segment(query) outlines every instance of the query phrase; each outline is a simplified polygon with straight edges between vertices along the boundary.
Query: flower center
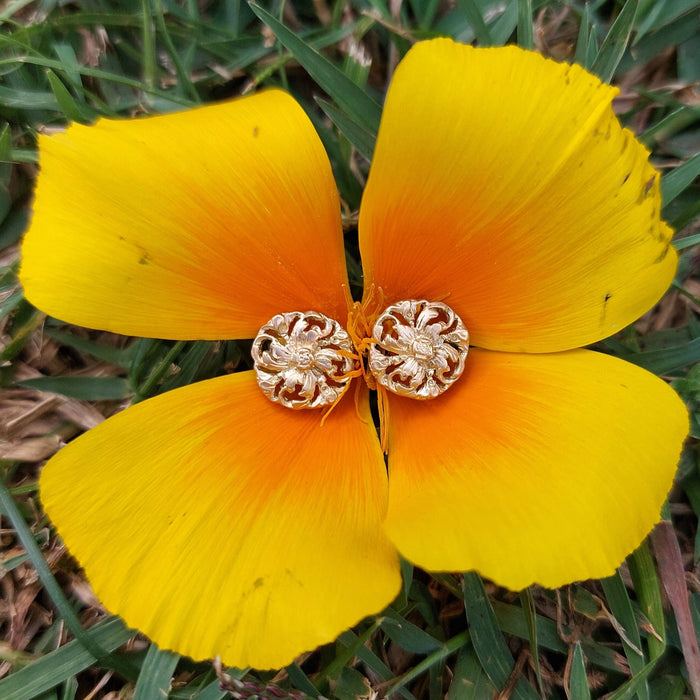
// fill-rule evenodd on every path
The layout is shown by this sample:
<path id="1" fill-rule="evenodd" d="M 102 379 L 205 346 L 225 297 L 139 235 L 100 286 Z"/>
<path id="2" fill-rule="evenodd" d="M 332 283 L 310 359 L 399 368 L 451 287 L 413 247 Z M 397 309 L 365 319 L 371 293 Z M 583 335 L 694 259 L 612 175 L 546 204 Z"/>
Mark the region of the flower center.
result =
<path id="1" fill-rule="evenodd" d="M 342 395 L 356 371 L 357 358 L 349 335 L 336 321 L 319 312 L 312 311 L 300 312 L 295 311 L 276 315 L 262 326 L 253 342 L 251 352 L 259 386 L 269 399 L 290 408 L 316 408 L 334 404 Z"/>
<path id="2" fill-rule="evenodd" d="M 469 335 L 462 321 L 449 306 L 441 302 L 429 302 L 425 300 L 407 300 L 390 305 L 377 317 L 372 329 L 372 341 L 369 348 L 367 366 L 379 385 L 399 395 L 420 399 L 434 398 L 448 389 L 463 373 L 469 345 Z"/>

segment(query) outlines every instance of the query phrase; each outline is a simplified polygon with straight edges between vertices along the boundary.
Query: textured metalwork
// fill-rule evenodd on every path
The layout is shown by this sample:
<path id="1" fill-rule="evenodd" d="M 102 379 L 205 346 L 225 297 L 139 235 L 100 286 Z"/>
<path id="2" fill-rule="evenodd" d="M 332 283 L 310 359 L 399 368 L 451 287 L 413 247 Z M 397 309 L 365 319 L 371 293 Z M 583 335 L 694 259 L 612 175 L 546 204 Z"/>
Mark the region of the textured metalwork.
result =
<path id="1" fill-rule="evenodd" d="M 396 303 L 386 308 L 375 321 L 372 332 L 372 341 L 368 356 L 368 367 L 378 384 L 399 395 L 419 399 L 435 398 L 449 388 L 462 375 L 469 346 L 469 335 L 462 321 L 449 306 L 441 302 L 431 302 L 424 300 L 409 300 Z"/>
<path id="2" fill-rule="evenodd" d="M 339 399 L 356 370 L 357 360 L 350 335 L 334 320 L 316 311 L 300 312 L 295 311 L 276 315 L 261 328 L 253 342 L 251 352 L 259 386 L 269 399 L 290 408 L 316 408 L 330 405 Z"/>

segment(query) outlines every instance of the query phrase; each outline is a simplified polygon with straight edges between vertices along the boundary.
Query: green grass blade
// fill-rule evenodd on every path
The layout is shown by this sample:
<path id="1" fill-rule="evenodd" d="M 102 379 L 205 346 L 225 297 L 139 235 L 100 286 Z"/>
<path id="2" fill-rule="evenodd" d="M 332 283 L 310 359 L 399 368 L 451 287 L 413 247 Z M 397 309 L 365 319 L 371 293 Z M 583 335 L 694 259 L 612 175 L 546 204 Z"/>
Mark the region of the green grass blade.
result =
<path id="1" fill-rule="evenodd" d="M 363 644 L 357 645 L 357 641 L 362 638 L 356 635 L 351 629 L 339 635 L 338 642 L 346 648 L 355 648 L 355 655 L 382 681 L 390 682 L 394 679 L 395 675 L 383 661 L 367 646 Z M 397 693 L 408 700 L 416 700 L 415 696 L 408 691 L 405 687 L 399 688 Z M 345 654 L 344 650 L 341 654 Z"/>
<path id="2" fill-rule="evenodd" d="M 443 646 L 443 643 L 415 625 L 405 619 L 395 611 L 390 608 L 383 613 L 381 626 L 386 635 L 390 638 L 402 648 L 412 653 L 425 654 L 431 653 Z"/>
<path id="3" fill-rule="evenodd" d="M 608 83 L 612 80 L 616 69 L 627 47 L 634 24 L 637 10 L 638 0 L 628 0 L 610 29 L 591 67 L 591 71 L 600 77 L 603 81 Z"/>
<path id="4" fill-rule="evenodd" d="M 154 14 L 156 23 L 161 36 L 164 41 L 178 77 L 178 85 L 184 86 L 184 89 L 188 96 L 195 104 L 201 101 L 197 91 L 182 61 L 181 55 L 175 46 L 172 39 L 165 20 L 165 12 L 162 5 L 162 0 L 154 0 L 154 4 L 155 10 Z"/>
<path id="5" fill-rule="evenodd" d="M 606 599 L 614 619 L 613 623 L 621 638 L 626 657 L 628 661 L 632 675 L 636 675 L 642 671 L 645 665 L 645 660 L 641 647 L 641 640 L 632 604 L 619 572 L 612 576 L 601 580 Z M 640 683 L 637 689 L 639 700 L 649 700 L 650 696 L 646 683 Z"/>
<path id="6" fill-rule="evenodd" d="M 47 78 L 53 93 L 61 110 L 69 120 L 84 123 L 89 121 L 83 113 L 83 111 L 63 83 L 53 71 L 49 69 L 47 72 Z"/>
<path id="7" fill-rule="evenodd" d="M 574 62 L 584 67 L 588 68 L 588 58 L 590 34 L 592 27 L 590 4 L 586 2 L 581 16 L 579 30 L 574 58 Z"/>
<path id="8" fill-rule="evenodd" d="M 344 650 L 337 653 L 335 659 L 319 673 L 319 679 L 331 679 L 339 677 L 343 667 L 350 662 L 357 654 L 360 649 L 367 643 L 371 636 L 375 634 L 380 627 L 381 620 L 376 620 L 361 636 L 354 636 Z M 344 645 L 346 641 L 339 640 L 340 644 Z"/>
<path id="9" fill-rule="evenodd" d="M 286 667 L 289 678 L 296 688 L 300 690 L 304 693 L 313 698 L 319 698 L 319 692 L 301 668 L 295 663 L 293 663 Z"/>
<path id="10" fill-rule="evenodd" d="M 694 234 L 680 239 L 674 240 L 672 243 L 675 249 L 679 251 L 692 247 L 700 243 L 700 234 Z"/>
<path id="11" fill-rule="evenodd" d="M 468 632 L 457 635 L 444 644 L 441 648 L 437 650 L 418 663 L 387 690 L 386 695 L 389 696 L 401 689 L 406 685 L 430 670 L 434 665 L 443 661 L 443 660 L 463 647 L 469 642 L 470 636 Z M 514 693 L 513 697 L 517 697 Z"/>
<path id="12" fill-rule="evenodd" d="M 39 658 L 31 664 L 0 680 L 0 697 L 4 700 L 25 700 L 36 697 L 68 679 L 94 664 L 96 660 L 94 655 L 87 650 L 82 642 L 76 639 Z M 99 622 L 83 633 L 94 646 L 109 652 L 113 651 L 133 637 L 135 633 L 128 629 L 120 618 L 114 616 Z"/>
<path id="13" fill-rule="evenodd" d="M 465 645 L 460 651 L 455 667 L 453 678 L 445 700 L 481 700 L 485 698 L 493 698 L 496 694 L 496 690 L 484 672 L 478 659 L 471 645 Z"/>
<path id="14" fill-rule="evenodd" d="M 539 657 L 539 645 L 538 638 L 537 619 L 534 600 L 532 594 L 531 589 L 527 588 L 520 593 L 521 606 L 527 623 L 529 642 L 531 655 L 541 697 L 545 695 Z"/>
<path id="15" fill-rule="evenodd" d="M 620 358 L 638 365 L 656 374 L 662 375 L 700 362 L 700 338 L 696 338 L 684 345 L 668 348 L 635 353 L 619 354 Z"/>
<path id="16" fill-rule="evenodd" d="M 57 583 L 30 530 L 2 479 L 0 479 L 0 505 L 10 521 L 20 542 L 24 548 L 45 589 L 70 631 L 89 653 L 95 658 L 91 661 L 108 656 L 108 651 L 103 648 L 84 630 L 80 621 Z"/>
<path id="17" fill-rule="evenodd" d="M 17 385 L 52 393 L 56 393 L 71 398 L 88 401 L 109 400 L 116 400 L 126 398 L 132 393 L 129 384 L 124 378 L 115 377 L 61 376 L 52 378 L 47 376 L 28 379 L 17 382 Z"/>
<path id="18" fill-rule="evenodd" d="M 172 678 L 180 656 L 170 651 L 160 650 L 155 644 L 151 644 L 144 660 L 135 689 L 133 700 L 152 700 L 156 698 L 166 698 L 170 690 Z"/>
<path id="19" fill-rule="evenodd" d="M 458 0 L 458 6 L 466 18 L 469 24 L 472 28 L 477 38 L 478 42 L 481 46 L 492 46 L 494 42 L 489 28 L 486 24 L 479 8 L 473 0 Z"/>
<path id="20" fill-rule="evenodd" d="M 57 329 L 47 327 L 44 330 L 44 334 L 62 344 L 70 346 L 82 352 L 117 366 L 128 368 L 132 362 L 133 344 L 126 348 L 122 349 L 100 344 L 71 334 Z"/>
<path id="21" fill-rule="evenodd" d="M 586 672 L 585 658 L 580 642 L 575 643 L 571 662 L 570 683 L 570 696 L 571 700 L 591 700 L 591 695 Z"/>
<path id="22" fill-rule="evenodd" d="M 147 378 L 138 389 L 134 401 L 137 402 L 151 395 L 154 391 L 159 383 L 171 368 L 172 363 L 185 346 L 186 341 L 177 341 L 169 350 L 164 357 L 152 370 Z"/>
<path id="23" fill-rule="evenodd" d="M 534 49 L 533 23 L 532 20 L 533 15 L 532 0 L 518 0 L 518 14 L 517 37 L 519 46 L 526 49 Z"/>
<path id="24" fill-rule="evenodd" d="M 327 116 L 328 116 L 338 129 L 358 151 L 362 155 L 368 160 L 372 159 L 375 142 L 374 135 L 360 126 L 351 119 L 341 110 L 331 103 L 320 98 L 316 98 L 316 101 Z"/>
<path id="25" fill-rule="evenodd" d="M 638 692 L 641 685 L 646 683 L 649 676 L 656 666 L 656 661 L 652 661 L 645 666 L 641 671 L 621 686 L 614 692 L 606 696 L 606 700 L 631 700 Z"/>
<path id="26" fill-rule="evenodd" d="M 284 45 L 321 88 L 326 91 L 347 115 L 368 132 L 376 134 L 381 116 L 381 106 L 339 69 L 260 6 L 251 3 L 250 7 L 260 20 L 270 28 L 282 45 Z"/>
<path id="27" fill-rule="evenodd" d="M 220 682 L 217 680 L 211 683 L 203 689 L 192 696 L 187 700 L 227 700 L 232 697 L 227 690 L 222 690 Z"/>
<path id="28" fill-rule="evenodd" d="M 515 666 L 514 661 L 498 625 L 497 619 L 480 578 L 474 571 L 464 574 L 463 586 L 465 609 L 474 648 L 484 670 L 495 686 L 500 690 L 506 685 Z M 529 700 L 537 700 L 538 696 L 527 682 L 521 679 L 513 690 L 512 697 L 516 699 Z"/>
<path id="29" fill-rule="evenodd" d="M 653 631 L 649 631 L 647 637 L 647 643 L 650 659 L 654 660 L 660 657 L 666 649 L 665 630 L 665 619 L 659 580 L 647 540 L 639 548 L 628 557 L 628 565 L 641 611 L 653 626 Z"/>
<path id="30" fill-rule="evenodd" d="M 142 12 L 142 74 L 143 80 L 148 89 L 152 89 L 156 83 L 157 67 L 157 62 L 155 46 L 155 31 L 151 8 L 148 0 L 141 0 Z"/>
<path id="31" fill-rule="evenodd" d="M 677 197 L 700 176 L 700 152 L 681 165 L 662 177 L 661 182 L 661 190 L 663 206 L 665 207 Z"/>

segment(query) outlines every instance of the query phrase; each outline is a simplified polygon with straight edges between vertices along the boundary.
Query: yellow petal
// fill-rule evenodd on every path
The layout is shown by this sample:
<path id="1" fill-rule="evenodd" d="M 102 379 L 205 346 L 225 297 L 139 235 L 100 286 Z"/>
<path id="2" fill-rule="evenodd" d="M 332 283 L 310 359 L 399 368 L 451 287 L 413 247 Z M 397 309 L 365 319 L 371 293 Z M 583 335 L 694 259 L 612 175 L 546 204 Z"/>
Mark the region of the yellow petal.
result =
<path id="1" fill-rule="evenodd" d="M 423 402 L 390 396 L 389 468 L 390 490 L 386 530 L 404 557 L 429 570 L 475 570 L 514 591 L 535 582 L 552 588 L 577 580 L 609 576 L 654 526 L 672 482 L 688 422 L 685 405 L 664 382 L 648 372 L 613 357 L 583 350 L 550 355 L 503 353 L 472 350 L 463 377 L 439 399 Z"/>
<path id="2" fill-rule="evenodd" d="M 476 49 L 443 39 L 416 44 L 397 69 L 386 101 L 373 162 L 360 212 L 360 241 L 367 290 L 373 284 L 382 287 L 389 303 L 402 299 L 444 300 L 462 317 L 476 346 L 511 351 L 548 352 L 578 347 L 608 336 L 638 318 L 660 298 L 672 280 L 677 258 L 669 243 L 672 231 L 660 219 L 659 175 L 647 162 L 648 153 L 616 119 L 610 102 L 618 92 L 577 66 L 562 65 L 515 47 Z"/>
<path id="3" fill-rule="evenodd" d="M 324 148 L 302 108 L 284 92 L 272 91 L 182 113 L 131 120 L 100 120 L 93 126 L 72 125 L 65 133 L 39 139 L 40 167 L 32 224 L 24 240 L 21 278 L 28 299 L 41 309 L 65 321 L 126 334 L 175 339 L 213 339 L 253 337 L 261 325 L 278 312 L 313 309 L 343 320 L 347 313 L 346 276 L 338 194 Z"/>
<path id="4" fill-rule="evenodd" d="M 227 665 L 273 668 L 289 663 L 297 654 L 333 640 L 341 631 L 389 604 L 400 588 L 396 551 L 381 531 L 386 505 L 386 472 L 364 393 L 359 416 L 351 396 L 342 401 L 321 427 L 319 411 L 294 411 L 270 403 L 259 390 L 252 371 L 190 385 L 131 407 L 72 442 L 48 462 L 41 475 L 41 497 L 46 510 L 69 549 L 84 568 L 99 598 L 110 611 L 122 615 L 129 626 L 142 630 L 160 646 L 199 659 L 220 655 Z"/>

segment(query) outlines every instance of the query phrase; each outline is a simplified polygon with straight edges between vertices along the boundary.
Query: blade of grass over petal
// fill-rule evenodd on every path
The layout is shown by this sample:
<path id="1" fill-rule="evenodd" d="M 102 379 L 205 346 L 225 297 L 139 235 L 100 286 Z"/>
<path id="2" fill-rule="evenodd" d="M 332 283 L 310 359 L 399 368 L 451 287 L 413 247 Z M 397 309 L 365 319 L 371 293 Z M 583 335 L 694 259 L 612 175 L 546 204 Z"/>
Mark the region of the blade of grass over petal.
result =
<path id="1" fill-rule="evenodd" d="M 37 659 L 31 664 L 0 680 L 0 697 L 4 700 L 25 700 L 35 698 L 94 664 L 96 660 L 80 641 L 76 639 Z M 84 633 L 93 643 L 108 652 L 112 652 L 134 636 L 134 632 L 128 629 L 120 618 L 113 616 L 99 622 Z"/>
<path id="2" fill-rule="evenodd" d="M 647 632 L 647 644 L 649 652 L 649 656 L 652 661 L 660 657 L 666 649 L 665 630 L 665 618 L 659 581 L 649 547 L 647 540 L 628 557 L 628 566 L 634 585 L 635 592 L 642 611 L 654 629 Z"/>
<path id="3" fill-rule="evenodd" d="M 326 91 L 351 118 L 369 132 L 377 133 L 381 112 L 381 107 L 363 90 L 327 59 L 316 51 L 264 9 L 258 5 L 250 3 L 251 9 L 274 33 L 280 42 L 308 72 L 321 88 Z"/>
<path id="4" fill-rule="evenodd" d="M 661 190 L 663 206 L 665 207 L 676 198 L 700 176 L 700 153 L 698 153 L 684 163 L 662 177 L 661 182 Z"/>
<path id="5" fill-rule="evenodd" d="M 366 130 L 355 122 L 340 109 L 331 103 L 327 101 L 317 97 L 316 102 L 339 130 L 357 150 L 360 154 L 364 156 L 367 160 L 371 160 L 374 148 L 375 138 L 373 134 Z"/>
<path id="6" fill-rule="evenodd" d="M 590 689 L 586 672 L 586 662 L 580 642 L 576 642 L 570 659 L 569 690 L 569 697 L 573 700 L 590 700 L 591 696 Z"/>
<path id="7" fill-rule="evenodd" d="M 159 649 L 154 643 L 149 646 L 134 692 L 133 700 L 150 700 L 167 696 L 171 687 L 172 677 L 180 657 L 179 655 L 169 651 Z"/>
<path id="8" fill-rule="evenodd" d="M 507 683 L 515 667 L 514 661 L 499 627 L 498 622 L 479 575 L 474 572 L 464 574 L 463 586 L 465 610 L 474 648 L 484 670 L 496 687 L 501 691 Z M 524 679 L 520 679 L 513 691 L 512 697 L 525 700 L 533 700 L 539 696 Z"/>
<path id="9" fill-rule="evenodd" d="M 591 71 L 596 74 L 605 82 L 610 82 L 629 42 L 635 19 L 639 0 L 628 0 L 623 7 L 604 40 L 595 60 L 591 66 Z"/>

